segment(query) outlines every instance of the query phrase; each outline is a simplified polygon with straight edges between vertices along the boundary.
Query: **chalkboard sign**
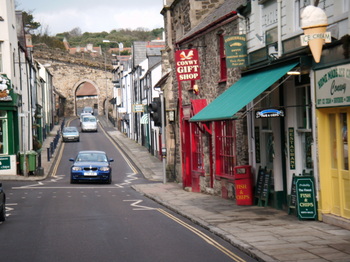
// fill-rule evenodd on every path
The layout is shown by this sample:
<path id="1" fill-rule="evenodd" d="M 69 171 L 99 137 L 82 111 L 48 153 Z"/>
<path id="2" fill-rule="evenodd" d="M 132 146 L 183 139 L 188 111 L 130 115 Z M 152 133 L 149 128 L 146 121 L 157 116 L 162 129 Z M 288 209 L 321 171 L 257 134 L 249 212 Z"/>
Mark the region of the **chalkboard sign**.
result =
<path id="1" fill-rule="evenodd" d="M 266 201 L 265 204 L 266 207 L 270 191 L 270 186 L 271 176 L 272 172 L 270 171 L 271 172 L 266 172 L 265 175 L 264 180 L 263 187 L 261 195 L 261 199 L 264 201 Z"/>
<path id="2" fill-rule="evenodd" d="M 289 201 L 288 210 L 288 214 L 292 213 L 291 212 L 291 209 L 295 209 L 297 204 L 296 187 L 295 178 L 295 174 L 293 174 L 292 182 L 291 187 L 291 192 Z"/>
<path id="3" fill-rule="evenodd" d="M 256 184 L 255 197 L 258 200 L 257 203 L 258 206 L 262 206 L 264 201 L 264 206 L 268 205 L 269 196 L 270 192 L 270 188 L 272 173 L 272 171 L 268 172 L 266 166 L 264 169 L 260 168 L 259 167 L 257 182 Z"/>
<path id="4" fill-rule="evenodd" d="M 256 188 L 255 193 L 255 198 L 260 198 L 261 196 L 261 194 L 263 186 L 265 174 L 265 170 L 260 167 L 258 173 Z"/>
<path id="5" fill-rule="evenodd" d="M 302 177 L 295 177 L 296 181 L 295 183 L 296 185 L 297 205 L 298 215 L 299 219 L 317 219 L 317 206 L 315 196 L 315 190 L 314 181 L 313 177 L 304 177 L 300 176 Z"/>

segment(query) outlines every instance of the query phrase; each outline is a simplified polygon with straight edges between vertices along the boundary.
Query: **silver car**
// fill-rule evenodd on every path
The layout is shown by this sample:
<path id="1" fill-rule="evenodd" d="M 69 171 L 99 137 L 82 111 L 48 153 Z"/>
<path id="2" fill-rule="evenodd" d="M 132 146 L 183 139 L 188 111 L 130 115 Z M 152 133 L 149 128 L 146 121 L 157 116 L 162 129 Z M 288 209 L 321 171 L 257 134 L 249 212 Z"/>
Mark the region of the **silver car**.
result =
<path id="1" fill-rule="evenodd" d="M 90 113 L 90 114 L 94 115 L 94 111 L 92 107 L 84 107 L 82 112 L 85 113 Z"/>
<path id="2" fill-rule="evenodd" d="M 69 127 L 64 127 L 62 133 L 62 139 L 64 142 L 71 141 L 75 141 L 79 142 L 80 140 L 80 135 L 78 130 L 77 127 L 73 126 L 67 126 Z"/>
<path id="3" fill-rule="evenodd" d="M 86 116 L 93 115 L 90 113 L 86 113 L 82 112 L 80 115 L 80 126 L 83 120 L 83 117 Z"/>
<path id="4" fill-rule="evenodd" d="M 81 131 L 83 132 L 92 131 L 97 132 L 97 120 L 95 116 L 89 115 L 91 116 L 83 116 L 83 118 L 81 124 Z"/>

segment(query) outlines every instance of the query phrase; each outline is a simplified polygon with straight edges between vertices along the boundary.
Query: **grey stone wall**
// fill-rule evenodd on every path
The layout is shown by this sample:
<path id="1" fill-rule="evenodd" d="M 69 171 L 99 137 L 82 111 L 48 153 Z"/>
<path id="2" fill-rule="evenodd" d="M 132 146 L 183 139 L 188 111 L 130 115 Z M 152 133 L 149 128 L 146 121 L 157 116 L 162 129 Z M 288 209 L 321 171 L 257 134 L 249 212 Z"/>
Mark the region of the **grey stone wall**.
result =
<path id="1" fill-rule="evenodd" d="M 82 54 L 76 55 L 71 55 L 61 50 L 53 50 L 37 47 L 34 50 L 34 58 L 42 64 L 46 64 L 49 65 L 48 69 L 53 76 L 53 82 L 54 88 L 66 98 L 65 116 L 71 116 L 77 114 L 77 108 L 81 107 L 82 103 L 77 101 L 75 96 L 77 89 L 82 83 L 87 82 L 91 83 L 97 89 L 97 99 L 92 99 L 92 105 L 96 103 L 98 104 L 98 114 L 102 116 L 105 112 L 105 108 L 104 104 L 106 97 L 106 92 L 108 95 L 108 101 L 112 96 L 113 86 L 112 81 L 111 64 L 105 64 L 103 58 L 93 58 L 86 54 L 82 58 Z M 112 106 L 108 103 L 108 110 L 111 110 Z"/>
<path id="2" fill-rule="evenodd" d="M 176 75 L 174 54 L 177 49 L 183 49 L 194 48 L 198 50 L 199 54 L 201 74 L 201 79 L 195 83 L 199 86 L 199 94 L 197 95 L 192 91 L 190 81 L 182 82 L 182 94 L 183 106 L 190 105 L 192 99 L 206 99 L 209 103 L 225 91 L 239 79 L 241 75 L 240 69 L 228 69 L 227 74 L 227 81 L 220 83 L 219 35 L 223 33 L 225 35 L 232 35 L 239 34 L 238 26 L 238 19 L 210 28 L 203 32 L 178 45 L 177 44 L 182 37 L 197 25 L 220 5 L 225 1 L 221 0 L 213 1 L 179 0 L 173 2 L 170 8 L 171 18 L 171 26 L 166 25 L 169 20 L 165 19 L 165 28 L 173 28 L 171 34 L 165 34 L 171 37 L 172 46 L 176 49 L 168 48 L 166 51 L 168 55 L 169 64 L 171 67 L 172 86 L 169 86 L 164 92 L 168 104 L 175 105 L 178 101 L 178 96 L 179 86 L 176 80 Z M 210 166 L 209 143 L 214 147 L 215 137 L 215 132 L 213 132 L 212 137 L 208 134 L 204 135 L 203 140 L 205 145 L 204 150 L 204 156 L 205 176 L 201 178 L 201 191 L 221 195 L 223 186 L 227 192 L 227 198 L 235 198 L 233 183 L 224 179 L 214 181 L 214 187 L 210 188 L 211 179 L 210 176 Z M 244 165 L 248 163 L 248 148 L 246 128 L 246 119 L 236 120 L 237 136 L 236 142 L 237 156 L 237 165 Z M 176 160 L 177 162 L 176 167 L 177 181 L 181 182 L 182 177 L 181 149 L 180 145 L 179 122 L 178 105 L 177 106 L 177 125 L 175 133 L 176 138 Z M 214 177 L 216 172 L 214 162 Z"/>

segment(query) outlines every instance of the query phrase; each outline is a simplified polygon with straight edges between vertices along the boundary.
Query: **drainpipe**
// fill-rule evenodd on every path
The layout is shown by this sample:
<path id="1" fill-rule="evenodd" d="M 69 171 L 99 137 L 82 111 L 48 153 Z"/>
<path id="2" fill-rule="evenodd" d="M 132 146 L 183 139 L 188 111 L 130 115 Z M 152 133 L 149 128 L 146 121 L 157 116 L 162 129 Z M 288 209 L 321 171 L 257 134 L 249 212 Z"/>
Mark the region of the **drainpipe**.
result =
<path id="1" fill-rule="evenodd" d="M 282 55 L 282 23 L 282 16 L 281 12 L 282 4 L 282 0 L 277 0 L 277 4 L 278 26 L 278 57 L 280 58 Z"/>
<path id="2" fill-rule="evenodd" d="M 350 11 L 348 11 L 348 31 L 347 29 L 349 35 L 350 33 Z"/>

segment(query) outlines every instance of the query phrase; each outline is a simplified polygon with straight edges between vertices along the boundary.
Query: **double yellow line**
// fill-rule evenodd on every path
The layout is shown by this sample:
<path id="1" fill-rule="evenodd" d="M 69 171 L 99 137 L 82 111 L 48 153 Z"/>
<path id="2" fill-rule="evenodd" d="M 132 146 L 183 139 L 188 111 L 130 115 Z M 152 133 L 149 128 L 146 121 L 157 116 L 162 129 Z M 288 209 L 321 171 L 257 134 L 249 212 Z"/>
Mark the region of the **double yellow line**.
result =
<path id="1" fill-rule="evenodd" d="M 118 150 L 124 159 L 135 174 L 140 173 L 137 170 L 127 157 L 124 153 L 120 148 L 120 146 L 109 136 L 111 135 L 107 135 L 107 133 L 104 129 L 104 128 L 99 129 L 102 130 L 106 136 L 111 142 Z M 100 127 L 102 126 L 100 123 Z"/>
<path id="2" fill-rule="evenodd" d="M 199 230 L 186 223 L 180 219 L 172 215 L 164 210 L 159 208 L 158 211 L 176 222 L 191 231 L 197 235 L 209 244 L 221 251 L 221 252 L 225 254 L 233 260 L 239 262 L 244 262 L 247 261 L 243 259 L 234 253 L 227 249 L 217 242 Z"/>

